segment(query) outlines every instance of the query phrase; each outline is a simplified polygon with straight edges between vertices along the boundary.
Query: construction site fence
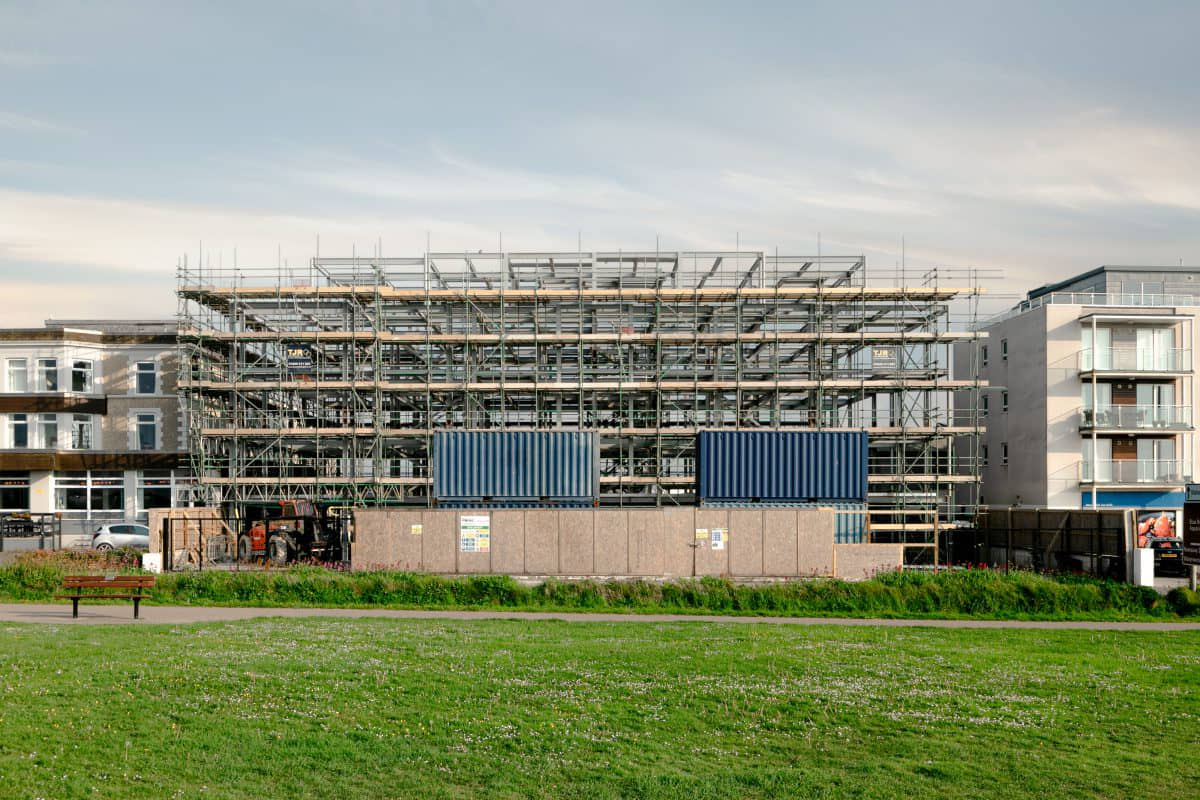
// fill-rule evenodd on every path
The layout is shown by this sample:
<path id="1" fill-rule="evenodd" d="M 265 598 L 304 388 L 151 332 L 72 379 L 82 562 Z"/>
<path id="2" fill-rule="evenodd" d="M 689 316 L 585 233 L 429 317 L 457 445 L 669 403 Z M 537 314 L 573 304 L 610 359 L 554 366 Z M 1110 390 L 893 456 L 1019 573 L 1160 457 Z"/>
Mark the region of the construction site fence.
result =
<path id="1" fill-rule="evenodd" d="M 1126 509 L 1073 510 L 991 507 L 980 510 L 975 528 L 955 531 L 947 540 L 946 561 L 952 564 L 985 566 L 1000 569 L 1026 569 L 1089 575 L 1121 581 L 1132 580 L 1130 555 L 1134 543 L 1136 524 L 1133 511 Z"/>
<path id="2" fill-rule="evenodd" d="M 16 513 L 0 516 L 0 552 L 13 551 L 55 549 L 63 548 L 63 520 L 58 513 Z"/>

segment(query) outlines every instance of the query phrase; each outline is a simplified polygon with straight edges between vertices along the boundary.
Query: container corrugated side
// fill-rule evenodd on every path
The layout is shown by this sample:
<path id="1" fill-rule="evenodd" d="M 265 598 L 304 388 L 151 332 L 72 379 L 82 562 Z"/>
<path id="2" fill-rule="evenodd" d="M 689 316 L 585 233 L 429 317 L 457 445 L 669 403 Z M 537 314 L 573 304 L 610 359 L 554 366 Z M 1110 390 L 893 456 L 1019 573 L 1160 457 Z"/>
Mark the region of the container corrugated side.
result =
<path id="1" fill-rule="evenodd" d="M 698 485 L 700 500 L 813 502 L 820 501 L 865 502 L 867 491 L 867 436 L 865 432 L 787 431 L 701 431 L 698 444 Z"/>
<path id="2" fill-rule="evenodd" d="M 472 432 L 437 432 L 434 438 L 434 492 L 437 500 L 516 501 L 562 500 L 581 501 L 593 499 L 597 492 L 597 455 L 595 433 L 566 431 L 476 431 Z"/>

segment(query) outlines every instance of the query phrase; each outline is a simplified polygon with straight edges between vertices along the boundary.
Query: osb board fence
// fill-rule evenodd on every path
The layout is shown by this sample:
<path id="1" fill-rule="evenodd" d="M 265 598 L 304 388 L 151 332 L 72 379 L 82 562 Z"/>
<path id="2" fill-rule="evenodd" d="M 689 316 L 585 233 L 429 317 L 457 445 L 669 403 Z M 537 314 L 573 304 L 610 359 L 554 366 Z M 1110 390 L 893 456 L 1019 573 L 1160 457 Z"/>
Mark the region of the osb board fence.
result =
<path id="1" fill-rule="evenodd" d="M 671 508 L 655 509 L 356 510 L 352 562 L 353 569 L 387 568 L 442 574 L 493 574 L 577 577 L 657 577 L 726 576 L 738 578 L 786 578 L 828 576 L 862 579 L 881 571 L 899 568 L 904 558 L 901 545 L 834 545 L 835 513 L 832 509 L 792 508 Z"/>
<path id="2" fill-rule="evenodd" d="M 162 534 L 164 520 L 171 520 L 173 558 L 171 563 L 178 565 L 200 563 L 203 555 L 207 555 L 206 561 L 211 559 L 213 553 L 201 554 L 202 541 L 206 549 L 212 551 L 214 544 L 219 544 L 223 553 L 236 546 L 236 537 L 221 516 L 218 508 L 197 507 L 184 508 L 153 509 L 148 512 L 149 540 L 149 552 L 162 552 Z"/>

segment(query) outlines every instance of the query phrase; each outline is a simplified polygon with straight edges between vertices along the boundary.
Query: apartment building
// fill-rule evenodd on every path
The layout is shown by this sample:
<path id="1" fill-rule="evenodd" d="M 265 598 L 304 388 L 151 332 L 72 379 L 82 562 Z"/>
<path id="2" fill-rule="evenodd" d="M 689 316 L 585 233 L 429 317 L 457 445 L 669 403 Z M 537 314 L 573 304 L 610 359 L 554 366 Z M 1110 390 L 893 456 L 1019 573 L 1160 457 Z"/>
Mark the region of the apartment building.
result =
<path id="1" fill-rule="evenodd" d="M 1200 268 L 1137 266 L 1103 266 L 1073 278 L 1028 292 L 1028 298 L 1010 311 L 980 325 L 988 338 L 955 346 L 955 374 L 969 374 L 976 368 L 991 387 L 982 403 L 984 431 L 973 454 L 981 466 L 983 504 L 1071 508 L 1128 507 L 1149 511 L 1180 508 L 1196 462 L 1195 417 L 1196 378 L 1193 359 L 1200 302 Z"/>
<path id="2" fill-rule="evenodd" d="M 0 514 L 16 512 L 61 512 L 65 532 L 83 532 L 99 522 L 144 519 L 147 509 L 178 504 L 188 495 L 185 445 L 176 394 L 175 322 L 138 320 L 48 320 L 42 328 L 0 330 Z"/>

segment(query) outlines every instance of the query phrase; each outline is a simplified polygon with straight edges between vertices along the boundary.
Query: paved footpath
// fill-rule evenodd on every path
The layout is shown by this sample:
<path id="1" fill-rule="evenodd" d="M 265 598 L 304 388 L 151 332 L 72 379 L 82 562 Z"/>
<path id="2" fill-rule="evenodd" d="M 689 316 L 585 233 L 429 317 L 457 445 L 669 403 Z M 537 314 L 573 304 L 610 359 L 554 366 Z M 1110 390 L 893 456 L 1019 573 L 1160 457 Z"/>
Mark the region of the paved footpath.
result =
<path id="1" fill-rule="evenodd" d="M 1095 622 L 1050 622 L 1028 621 L 881 619 L 648 614 L 522 612 L 518 611 L 460 611 L 306 608 L 247 608 L 180 606 L 141 606 L 141 620 L 132 620 L 132 605 L 81 605 L 79 619 L 72 619 L 69 604 L 0 604 L 0 622 L 62 624 L 180 624 L 278 617 L 298 618 L 309 617 L 372 618 L 435 620 L 556 620 L 570 622 L 639 622 L 643 623 L 692 622 L 738 624 L 817 625 L 966 628 L 998 628 L 1154 631 L 1200 631 L 1200 623 Z"/>

